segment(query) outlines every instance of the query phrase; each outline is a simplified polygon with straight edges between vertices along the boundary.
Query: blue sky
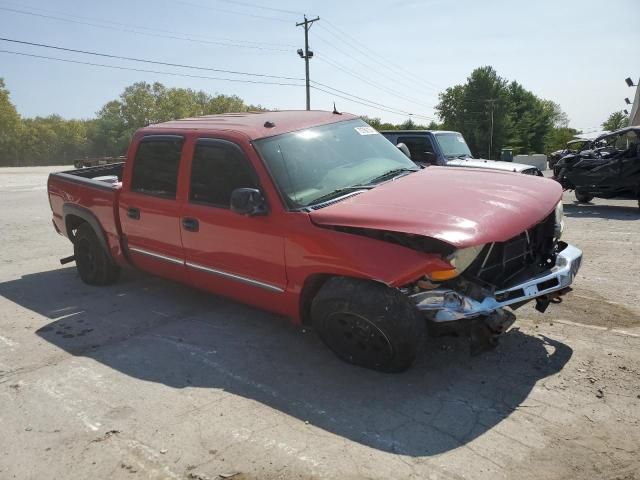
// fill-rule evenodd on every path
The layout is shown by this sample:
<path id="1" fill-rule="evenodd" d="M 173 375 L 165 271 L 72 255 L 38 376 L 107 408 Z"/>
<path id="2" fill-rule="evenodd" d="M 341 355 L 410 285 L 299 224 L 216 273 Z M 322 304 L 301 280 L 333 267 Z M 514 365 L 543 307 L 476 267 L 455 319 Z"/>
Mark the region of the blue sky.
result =
<path id="1" fill-rule="evenodd" d="M 392 109 L 432 118 L 439 90 L 463 82 L 475 67 L 491 64 L 502 77 L 519 82 L 539 96 L 558 102 L 569 116 L 571 126 L 587 130 L 596 128 L 612 111 L 624 109 L 624 97 L 633 98 L 633 91 L 624 84 L 624 77 L 640 78 L 640 13 L 637 0 L 584 1 L 460 0 L 335 1 L 187 0 L 111 0 L 104 2 L 73 0 L 0 0 L 0 33 L 2 37 L 153 60 L 297 78 L 304 78 L 304 64 L 294 51 L 303 45 L 303 29 L 294 27 L 300 13 L 322 18 L 310 31 L 311 47 L 317 56 L 311 61 L 311 79 Z M 0 53 L 0 72 L 20 113 L 25 116 L 59 114 L 68 118 L 90 118 L 106 102 L 117 97 L 126 86 L 136 81 L 161 81 L 164 85 L 200 89 L 213 93 L 236 94 L 251 103 L 279 109 L 304 108 L 304 87 L 248 84 L 92 67 Z M 210 72 L 161 67 L 0 42 L 0 49 L 136 68 L 235 78 L 252 78 Z M 399 122 L 409 117 L 404 113 L 391 113 L 312 90 L 312 108 L 331 109 L 335 99 L 338 109 Z M 70 19 L 94 25 L 58 20 L 44 16 Z M 188 35 L 192 41 L 170 38 Z M 281 10 L 250 7 L 247 3 Z M 31 16 L 6 9 L 36 13 Z"/>

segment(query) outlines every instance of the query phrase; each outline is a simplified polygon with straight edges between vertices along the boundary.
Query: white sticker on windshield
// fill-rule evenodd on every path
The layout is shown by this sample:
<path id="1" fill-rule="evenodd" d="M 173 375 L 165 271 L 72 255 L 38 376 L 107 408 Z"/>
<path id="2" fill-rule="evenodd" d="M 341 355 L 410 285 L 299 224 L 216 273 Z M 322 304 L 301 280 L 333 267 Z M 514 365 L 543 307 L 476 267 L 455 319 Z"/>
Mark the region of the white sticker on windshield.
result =
<path id="1" fill-rule="evenodd" d="M 373 127 L 367 126 L 363 127 L 354 127 L 355 130 L 361 135 L 369 135 L 378 134 L 377 129 L 376 131 Z"/>
<path id="2" fill-rule="evenodd" d="M 456 137 L 458 141 L 458 142 L 463 143 L 465 143 L 465 141 L 463 137 L 462 136 L 458 136 Z"/>

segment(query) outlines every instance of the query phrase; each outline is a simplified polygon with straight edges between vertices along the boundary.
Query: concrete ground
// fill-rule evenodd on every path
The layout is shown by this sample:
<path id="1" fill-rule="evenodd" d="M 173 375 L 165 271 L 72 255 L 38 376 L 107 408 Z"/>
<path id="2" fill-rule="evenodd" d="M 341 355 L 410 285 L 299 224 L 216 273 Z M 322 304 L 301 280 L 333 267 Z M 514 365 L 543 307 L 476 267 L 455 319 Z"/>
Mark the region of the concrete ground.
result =
<path id="1" fill-rule="evenodd" d="M 448 479 L 640 479 L 640 213 L 632 202 L 596 200 L 590 205 L 574 205 L 572 193 L 565 196 L 566 240 L 584 248 L 585 259 L 573 291 L 562 305 L 552 305 L 544 316 L 527 305 L 518 311 L 519 320 L 495 351 L 470 358 L 467 343 L 458 339 L 432 340 L 414 368 L 404 374 L 383 375 L 344 364 L 334 357 L 312 333 L 291 327 L 285 319 L 136 272 L 127 272 L 111 287 L 93 288 L 81 283 L 73 265 L 61 266 L 57 260 L 71 253 L 70 243 L 53 232 L 45 187 L 48 168 L 0 169 L 0 479 L 86 478 L 141 479 L 409 478 Z"/>

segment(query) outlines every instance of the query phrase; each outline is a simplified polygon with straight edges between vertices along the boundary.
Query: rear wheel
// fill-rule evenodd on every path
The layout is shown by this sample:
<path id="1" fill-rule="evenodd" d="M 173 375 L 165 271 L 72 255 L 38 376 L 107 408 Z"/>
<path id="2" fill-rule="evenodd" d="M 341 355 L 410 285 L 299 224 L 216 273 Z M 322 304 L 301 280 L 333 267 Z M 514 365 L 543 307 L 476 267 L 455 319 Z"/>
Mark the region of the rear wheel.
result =
<path id="1" fill-rule="evenodd" d="M 327 346 L 344 361 L 367 368 L 387 372 L 397 372 L 404 371 L 412 365 L 424 341 L 426 322 L 406 297 L 397 291 L 371 281 L 347 278 L 332 278 L 324 285 L 312 302 L 311 315 L 313 326 Z"/>
<path id="2" fill-rule="evenodd" d="M 74 254 L 77 269 L 82 281 L 90 285 L 105 285 L 113 283 L 117 280 L 119 273 L 119 267 L 114 263 L 100 243 L 92 227 L 87 223 L 83 223 L 78 227 L 74 240 Z"/>
<path id="3" fill-rule="evenodd" d="M 576 190 L 575 193 L 576 200 L 581 203 L 588 203 L 592 201 L 594 197 L 591 195 L 587 193 Z"/>

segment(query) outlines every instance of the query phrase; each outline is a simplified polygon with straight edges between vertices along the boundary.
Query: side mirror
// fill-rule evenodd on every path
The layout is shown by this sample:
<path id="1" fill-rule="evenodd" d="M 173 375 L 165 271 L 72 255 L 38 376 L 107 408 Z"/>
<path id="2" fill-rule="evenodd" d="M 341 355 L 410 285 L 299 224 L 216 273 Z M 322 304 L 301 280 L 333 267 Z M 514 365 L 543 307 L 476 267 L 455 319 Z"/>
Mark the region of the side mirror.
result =
<path id="1" fill-rule="evenodd" d="M 266 215 L 268 212 L 267 203 L 262 193 L 259 189 L 251 188 L 239 188 L 232 191 L 230 202 L 230 207 L 233 212 L 243 215 L 251 216 Z"/>
<path id="2" fill-rule="evenodd" d="M 409 148 L 403 143 L 399 143 L 395 146 L 410 159 L 411 159 L 411 154 Z"/>
<path id="3" fill-rule="evenodd" d="M 423 153 L 424 157 L 430 164 L 434 164 L 437 158 L 435 153 L 430 151 L 424 151 Z"/>

